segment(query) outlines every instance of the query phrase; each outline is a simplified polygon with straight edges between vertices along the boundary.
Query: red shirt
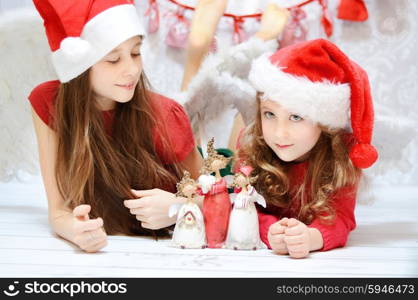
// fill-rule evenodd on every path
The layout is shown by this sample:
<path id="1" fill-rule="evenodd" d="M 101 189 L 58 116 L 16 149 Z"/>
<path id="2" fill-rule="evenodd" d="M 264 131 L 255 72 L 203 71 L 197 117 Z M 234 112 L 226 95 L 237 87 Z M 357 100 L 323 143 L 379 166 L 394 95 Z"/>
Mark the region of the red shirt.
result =
<path id="1" fill-rule="evenodd" d="M 156 117 L 157 122 L 164 122 L 165 128 L 171 149 L 164 149 L 162 145 L 159 132 L 154 131 L 154 143 L 157 154 L 164 163 L 173 163 L 168 158 L 167 151 L 173 151 L 178 162 L 183 161 L 195 146 L 193 135 L 188 117 L 180 104 L 170 99 L 155 93 L 150 93 L 154 105 L 157 109 L 158 113 Z M 32 107 L 42 121 L 52 129 L 52 124 L 54 107 L 54 103 L 60 83 L 58 80 L 53 81 L 48 81 L 41 84 L 34 88 L 29 97 Z M 104 124 L 108 132 L 111 132 L 114 112 L 112 109 L 108 111 L 103 111 Z"/>
<path id="2" fill-rule="evenodd" d="M 323 247 L 320 251 L 326 251 L 335 248 L 345 246 L 350 232 L 356 227 L 356 223 L 354 214 L 357 186 L 348 186 L 337 190 L 331 197 L 336 216 L 331 226 L 320 223 L 319 219 L 315 219 L 308 227 L 317 229 L 321 232 L 323 239 Z M 274 223 L 285 217 L 290 218 L 297 218 L 297 214 L 300 208 L 301 199 L 294 197 L 291 202 L 288 208 L 281 208 L 269 206 L 265 209 L 258 207 L 258 214 L 260 230 L 260 236 L 263 242 L 270 248 L 271 248 L 267 238 L 269 227 Z M 307 171 L 308 165 L 307 161 L 293 165 L 289 173 L 290 185 L 292 189 L 296 189 L 302 184 Z"/>
<path id="3" fill-rule="evenodd" d="M 332 225 L 324 225 L 316 218 L 308 227 L 318 229 L 323 237 L 323 247 L 320 251 L 326 251 L 335 248 L 345 246 L 349 234 L 356 226 L 354 211 L 356 199 L 357 186 L 348 186 L 339 189 L 331 196 L 336 215 Z M 257 205 L 260 235 L 262 241 L 271 249 L 268 239 L 268 231 L 270 226 L 274 223 L 285 217 L 290 218 L 298 218 L 298 213 L 300 209 L 301 200 L 294 196 L 288 208 L 280 208 L 270 205 L 265 209 Z M 308 162 L 301 162 L 293 165 L 288 172 L 291 190 L 296 190 L 303 183 L 308 167 Z M 354 137 L 350 134 L 345 137 L 345 142 L 349 148 Z M 237 148 L 239 148 L 243 131 L 242 129 L 237 141 Z M 238 170 L 239 164 L 234 167 Z"/>

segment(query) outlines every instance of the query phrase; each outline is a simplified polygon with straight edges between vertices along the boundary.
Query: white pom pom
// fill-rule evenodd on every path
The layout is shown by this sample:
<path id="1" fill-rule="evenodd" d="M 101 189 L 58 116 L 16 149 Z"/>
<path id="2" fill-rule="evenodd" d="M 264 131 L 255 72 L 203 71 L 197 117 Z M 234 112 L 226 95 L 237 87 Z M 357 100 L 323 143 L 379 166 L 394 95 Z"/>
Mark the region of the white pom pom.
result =
<path id="1" fill-rule="evenodd" d="M 198 179 L 198 181 L 201 186 L 202 191 L 204 194 L 208 193 L 212 186 L 215 182 L 216 180 L 214 176 L 210 175 L 200 175 Z"/>
<path id="2" fill-rule="evenodd" d="M 81 60 L 89 52 L 91 48 L 90 43 L 83 39 L 78 37 L 68 37 L 64 39 L 63 39 L 61 43 L 60 48 L 61 50 L 68 59 L 75 62 Z"/>

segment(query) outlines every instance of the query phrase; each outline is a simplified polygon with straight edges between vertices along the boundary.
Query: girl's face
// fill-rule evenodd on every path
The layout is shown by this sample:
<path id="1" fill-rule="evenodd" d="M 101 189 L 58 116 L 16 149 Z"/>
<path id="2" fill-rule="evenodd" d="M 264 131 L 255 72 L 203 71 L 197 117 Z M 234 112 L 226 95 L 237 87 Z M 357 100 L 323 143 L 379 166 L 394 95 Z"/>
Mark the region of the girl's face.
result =
<path id="1" fill-rule="evenodd" d="M 293 161 L 304 161 L 308 156 L 310 151 L 315 145 L 320 137 L 321 131 L 320 127 L 314 123 L 288 111 L 276 102 L 268 100 L 262 100 L 260 104 L 261 119 L 263 136 L 267 144 L 281 160 L 288 162 Z"/>
<path id="2" fill-rule="evenodd" d="M 100 109 L 107 110 L 114 108 L 116 102 L 123 103 L 129 102 L 132 98 L 140 77 L 142 70 L 142 64 L 140 55 L 141 37 L 135 36 L 125 41 L 108 54 L 101 60 L 91 67 L 89 74 L 91 85 Z"/>

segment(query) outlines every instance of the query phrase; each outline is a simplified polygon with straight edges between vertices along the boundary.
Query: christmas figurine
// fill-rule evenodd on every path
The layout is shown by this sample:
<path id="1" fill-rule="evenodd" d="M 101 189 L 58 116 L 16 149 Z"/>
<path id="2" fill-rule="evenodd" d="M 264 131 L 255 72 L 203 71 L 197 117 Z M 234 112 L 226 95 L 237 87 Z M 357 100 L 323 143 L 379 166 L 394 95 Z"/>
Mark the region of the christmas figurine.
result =
<path id="1" fill-rule="evenodd" d="M 259 228 L 257 211 L 255 205 L 256 202 L 266 208 L 266 203 L 264 197 L 259 194 L 251 184 L 255 182 L 257 178 L 249 176 L 253 170 L 251 166 L 242 166 L 234 177 L 233 186 L 235 187 L 234 194 L 231 195 L 231 202 L 233 202 L 233 208 L 230 217 L 227 236 L 225 246 L 227 248 L 237 250 L 253 250 L 265 248 L 267 247 L 261 241 L 259 233 Z"/>
<path id="2" fill-rule="evenodd" d="M 206 244 L 205 227 L 202 213 L 198 205 L 194 202 L 194 198 L 197 194 L 198 187 L 196 182 L 191 178 L 189 172 L 185 171 L 182 180 L 177 185 L 177 197 L 186 197 L 187 199 L 183 205 L 177 204 L 170 206 L 169 215 L 171 217 L 178 213 L 177 219 L 172 238 L 173 246 L 183 248 L 181 249 L 190 248 L 206 248 Z"/>
<path id="3" fill-rule="evenodd" d="M 224 242 L 226 237 L 231 207 L 230 199 L 228 193 L 226 180 L 220 176 L 220 170 L 226 167 L 231 159 L 218 154 L 214 148 L 214 139 L 212 138 L 208 143 L 207 150 L 208 156 L 205 160 L 199 179 L 199 183 L 201 187 L 201 192 L 204 196 L 203 207 L 203 212 L 205 224 L 207 240 L 209 248 L 222 248 Z M 214 172 L 216 176 L 209 175 Z"/>

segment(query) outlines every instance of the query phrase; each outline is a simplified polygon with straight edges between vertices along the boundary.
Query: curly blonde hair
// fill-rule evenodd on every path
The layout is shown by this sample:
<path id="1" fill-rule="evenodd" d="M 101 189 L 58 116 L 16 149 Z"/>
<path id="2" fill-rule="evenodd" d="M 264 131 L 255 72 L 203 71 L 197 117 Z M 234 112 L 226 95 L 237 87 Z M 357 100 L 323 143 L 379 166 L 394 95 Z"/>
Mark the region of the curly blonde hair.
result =
<path id="1" fill-rule="evenodd" d="M 185 186 L 190 185 L 196 186 L 196 181 L 190 177 L 190 173 L 188 171 L 184 171 L 184 174 L 181 180 L 181 181 L 176 184 L 177 192 L 175 195 L 177 197 L 186 197 L 188 196 L 184 195 L 183 190 Z"/>
<path id="2" fill-rule="evenodd" d="M 243 174 L 244 173 L 238 172 L 234 174 L 233 181 L 231 185 L 231 187 L 235 187 L 238 188 L 242 187 L 237 183 L 238 176 L 248 177 Z M 258 175 L 256 176 L 251 176 L 249 179 L 249 184 L 253 185 L 253 184 L 257 182 L 258 176 Z"/>
<path id="3" fill-rule="evenodd" d="M 289 207 L 293 195 L 302 201 L 297 218 L 307 224 L 311 223 L 315 218 L 319 218 L 322 223 L 331 223 L 335 217 L 335 212 L 331 205 L 332 194 L 342 187 L 353 185 L 357 185 L 361 176 L 361 170 L 353 165 L 348 155 L 347 139 L 349 132 L 342 130 L 334 130 L 320 126 L 322 132 L 318 141 L 311 151 L 308 160 L 308 169 L 302 184 L 296 188 L 290 186 L 288 172 L 294 163 L 281 161 L 266 143 L 263 137 L 261 122 L 260 103 L 260 96 L 257 96 L 257 115 L 255 121 L 247 127 L 242 136 L 241 147 L 238 152 L 238 157 L 246 162 L 254 168 L 253 174 L 259 176 L 254 187 L 265 197 L 267 204 L 281 208 Z"/>

